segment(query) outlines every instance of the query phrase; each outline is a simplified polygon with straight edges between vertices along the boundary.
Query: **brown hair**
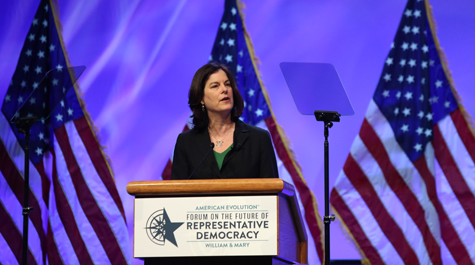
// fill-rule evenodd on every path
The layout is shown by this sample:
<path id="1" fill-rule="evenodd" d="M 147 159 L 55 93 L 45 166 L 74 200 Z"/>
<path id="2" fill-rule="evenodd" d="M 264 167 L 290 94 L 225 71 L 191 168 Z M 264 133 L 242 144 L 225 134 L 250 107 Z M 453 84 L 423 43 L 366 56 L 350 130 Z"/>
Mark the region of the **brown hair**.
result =
<path id="1" fill-rule="evenodd" d="M 193 78 L 189 91 L 189 98 L 188 103 L 190 108 L 193 113 L 192 117 L 193 121 L 194 129 L 201 131 L 207 127 L 209 122 L 209 119 L 207 111 L 203 111 L 201 102 L 203 98 L 205 85 L 211 74 L 215 73 L 219 70 L 223 70 L 226 74 L 230 82 L 232 88 L 234 101 L 234 106 L 231 111 L 231 119 L 234 123 L 241 116 L 244 106 L 243 99 L 237 87 L 236 82 L 231 72 L 227 68 L 226 66 L 215 62 L 211 62 L 198 69 Z"/>

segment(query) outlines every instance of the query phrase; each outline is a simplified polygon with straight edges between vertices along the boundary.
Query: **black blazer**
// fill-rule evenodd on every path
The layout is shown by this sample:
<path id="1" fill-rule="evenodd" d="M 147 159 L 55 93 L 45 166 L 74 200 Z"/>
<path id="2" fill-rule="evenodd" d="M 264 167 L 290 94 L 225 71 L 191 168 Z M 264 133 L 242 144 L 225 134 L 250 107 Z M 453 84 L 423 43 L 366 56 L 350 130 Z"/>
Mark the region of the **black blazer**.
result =
<path id="1" fill-rule="evenodd" d="M 221 170 L 218 169 L 218 165 L 212 150 L 209 153 L 198 169 L 198 166 L 210 149 L 211 142 L 207 128 L 201 132 L 192 129 L 182 133 L 178 136 L 174 152 L 171 179 L 188 179 L 194 170 L 197 168 L 191 179 L 208 179 L 231 178 L 278 178 L 276 159 L 269 132 L 260 128 L 246 124 L 239 120 L 236 123 L 234 134 L 234 143 L 232 148 L 225 156 Z"/>

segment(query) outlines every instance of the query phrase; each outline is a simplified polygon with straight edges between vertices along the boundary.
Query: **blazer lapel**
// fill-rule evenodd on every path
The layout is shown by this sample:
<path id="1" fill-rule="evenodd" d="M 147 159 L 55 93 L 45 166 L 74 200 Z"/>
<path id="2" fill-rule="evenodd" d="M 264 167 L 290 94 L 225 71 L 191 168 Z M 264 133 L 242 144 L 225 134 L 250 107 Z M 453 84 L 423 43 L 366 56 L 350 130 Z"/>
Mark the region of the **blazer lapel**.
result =
<path id="1" fill-rule="evenodd" d="M 248 126 L 246 124 L 239 120 L 237 120 L 235 129 L 234 134 L 234 140 L 232 151 L 228 152 L 224 159 L 222 167 L 224 167 L 227 162 L 228 161 L 232 159 L 242 147 L 244 144 L 249 135 L 249 133 L 248 135 L 249 130 Z"/>
<path id="2" fill-rule="evenodd" d="M 208 151 L 211 143 L 208 131 L 206 130 L 203 131 L 196 134 L 196 139 L 195 144 L 198 151 L 202 158 L 203 157 L 204 157 Z"/>
<path id="3" fill-rule="evenodd" d="M 207 129 L 197 134 L 196 141 L 195 143 L 199 153 L 200 153 L 200 157 L 198 161 L 198 163 L 204 158 L 206 154 L 209 150 L 211 142 L 208 130 Z M 212 149 L 210 152 L 201 166 L 201 167 L 206 166 L 203 164 L 211 164 L 214 172 L 219 176 L 221 177 L 217 163 L 213 153 Z"/>

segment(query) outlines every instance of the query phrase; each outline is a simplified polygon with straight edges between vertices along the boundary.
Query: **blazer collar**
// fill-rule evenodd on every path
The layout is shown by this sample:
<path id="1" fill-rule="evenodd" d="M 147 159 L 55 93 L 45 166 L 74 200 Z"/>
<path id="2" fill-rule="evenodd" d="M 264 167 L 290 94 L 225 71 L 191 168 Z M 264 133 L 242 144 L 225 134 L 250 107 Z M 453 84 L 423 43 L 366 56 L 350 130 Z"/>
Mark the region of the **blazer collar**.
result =
<path id="1" fill-rule="evenodd" d="M 206 154 L 209 150 L 210 152 L 208 155 L 205 160 L 205 164 L 209 164 L 208 163 L 212 164 L 213 171 L 219 176 L 220 176 L 218 165 L 215 158 L 214 157 L 213 151 L 210 151 L 210 148 L 211 142 L 209 134 L 208 129 L 199 132 L 195 130 L 196 136 L 196 141 L 195 143 L 201 157 L 205 157 Z"/>
<path id="2" fill-rule="evenodd" d="M 234 135 L 234 147 L 239 150 L 246 140 L 248 136 L 248 133 L 250 130 L 247 124 L 246 124 L 240 120 L 237 120 Z"/>
<path id="3" fill-rule="evenodd" d="M 211 142 L 208 130 L 207 129 L 200 132 L 196 131 L 195 130 L 196 136 L 196 146 L 203 157 L 204 157 L 209 150 L 209 149 Z"/>
<path id="4" fill-rule="evenodd" d="M 236 122 L 233 141 L 233 145 L 232 152 L 229 152 L 225 157 L 225 158 L 223 162 L 223 167 L 224 167 L 227 161 L 231 160 L 242 147 L 244 144 L 249 135 L 250 130 L 247 124 L 238 119 Z"/>

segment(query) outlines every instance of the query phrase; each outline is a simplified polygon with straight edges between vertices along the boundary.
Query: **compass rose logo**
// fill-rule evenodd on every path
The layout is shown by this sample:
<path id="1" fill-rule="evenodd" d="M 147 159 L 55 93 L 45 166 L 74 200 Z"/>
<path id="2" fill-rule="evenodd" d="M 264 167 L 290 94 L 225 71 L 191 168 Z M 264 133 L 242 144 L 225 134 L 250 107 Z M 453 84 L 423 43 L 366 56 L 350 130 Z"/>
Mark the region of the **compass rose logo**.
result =
<path id="1" fill-rule="evenodd" d="M 165 245 L 165 240 L 167 240 L 171 243 L 178 247 L 176 241 L 175 237 L 173 232 L 181 226 L 184 222 L 178 223 L 172 223 L 164 207 L 163 209 L 157 211 L 151 214 L 147 221 L 145 229 L 147 230 L 147 235 L 151 241 L 158 245 L 162 246 Z"/>

